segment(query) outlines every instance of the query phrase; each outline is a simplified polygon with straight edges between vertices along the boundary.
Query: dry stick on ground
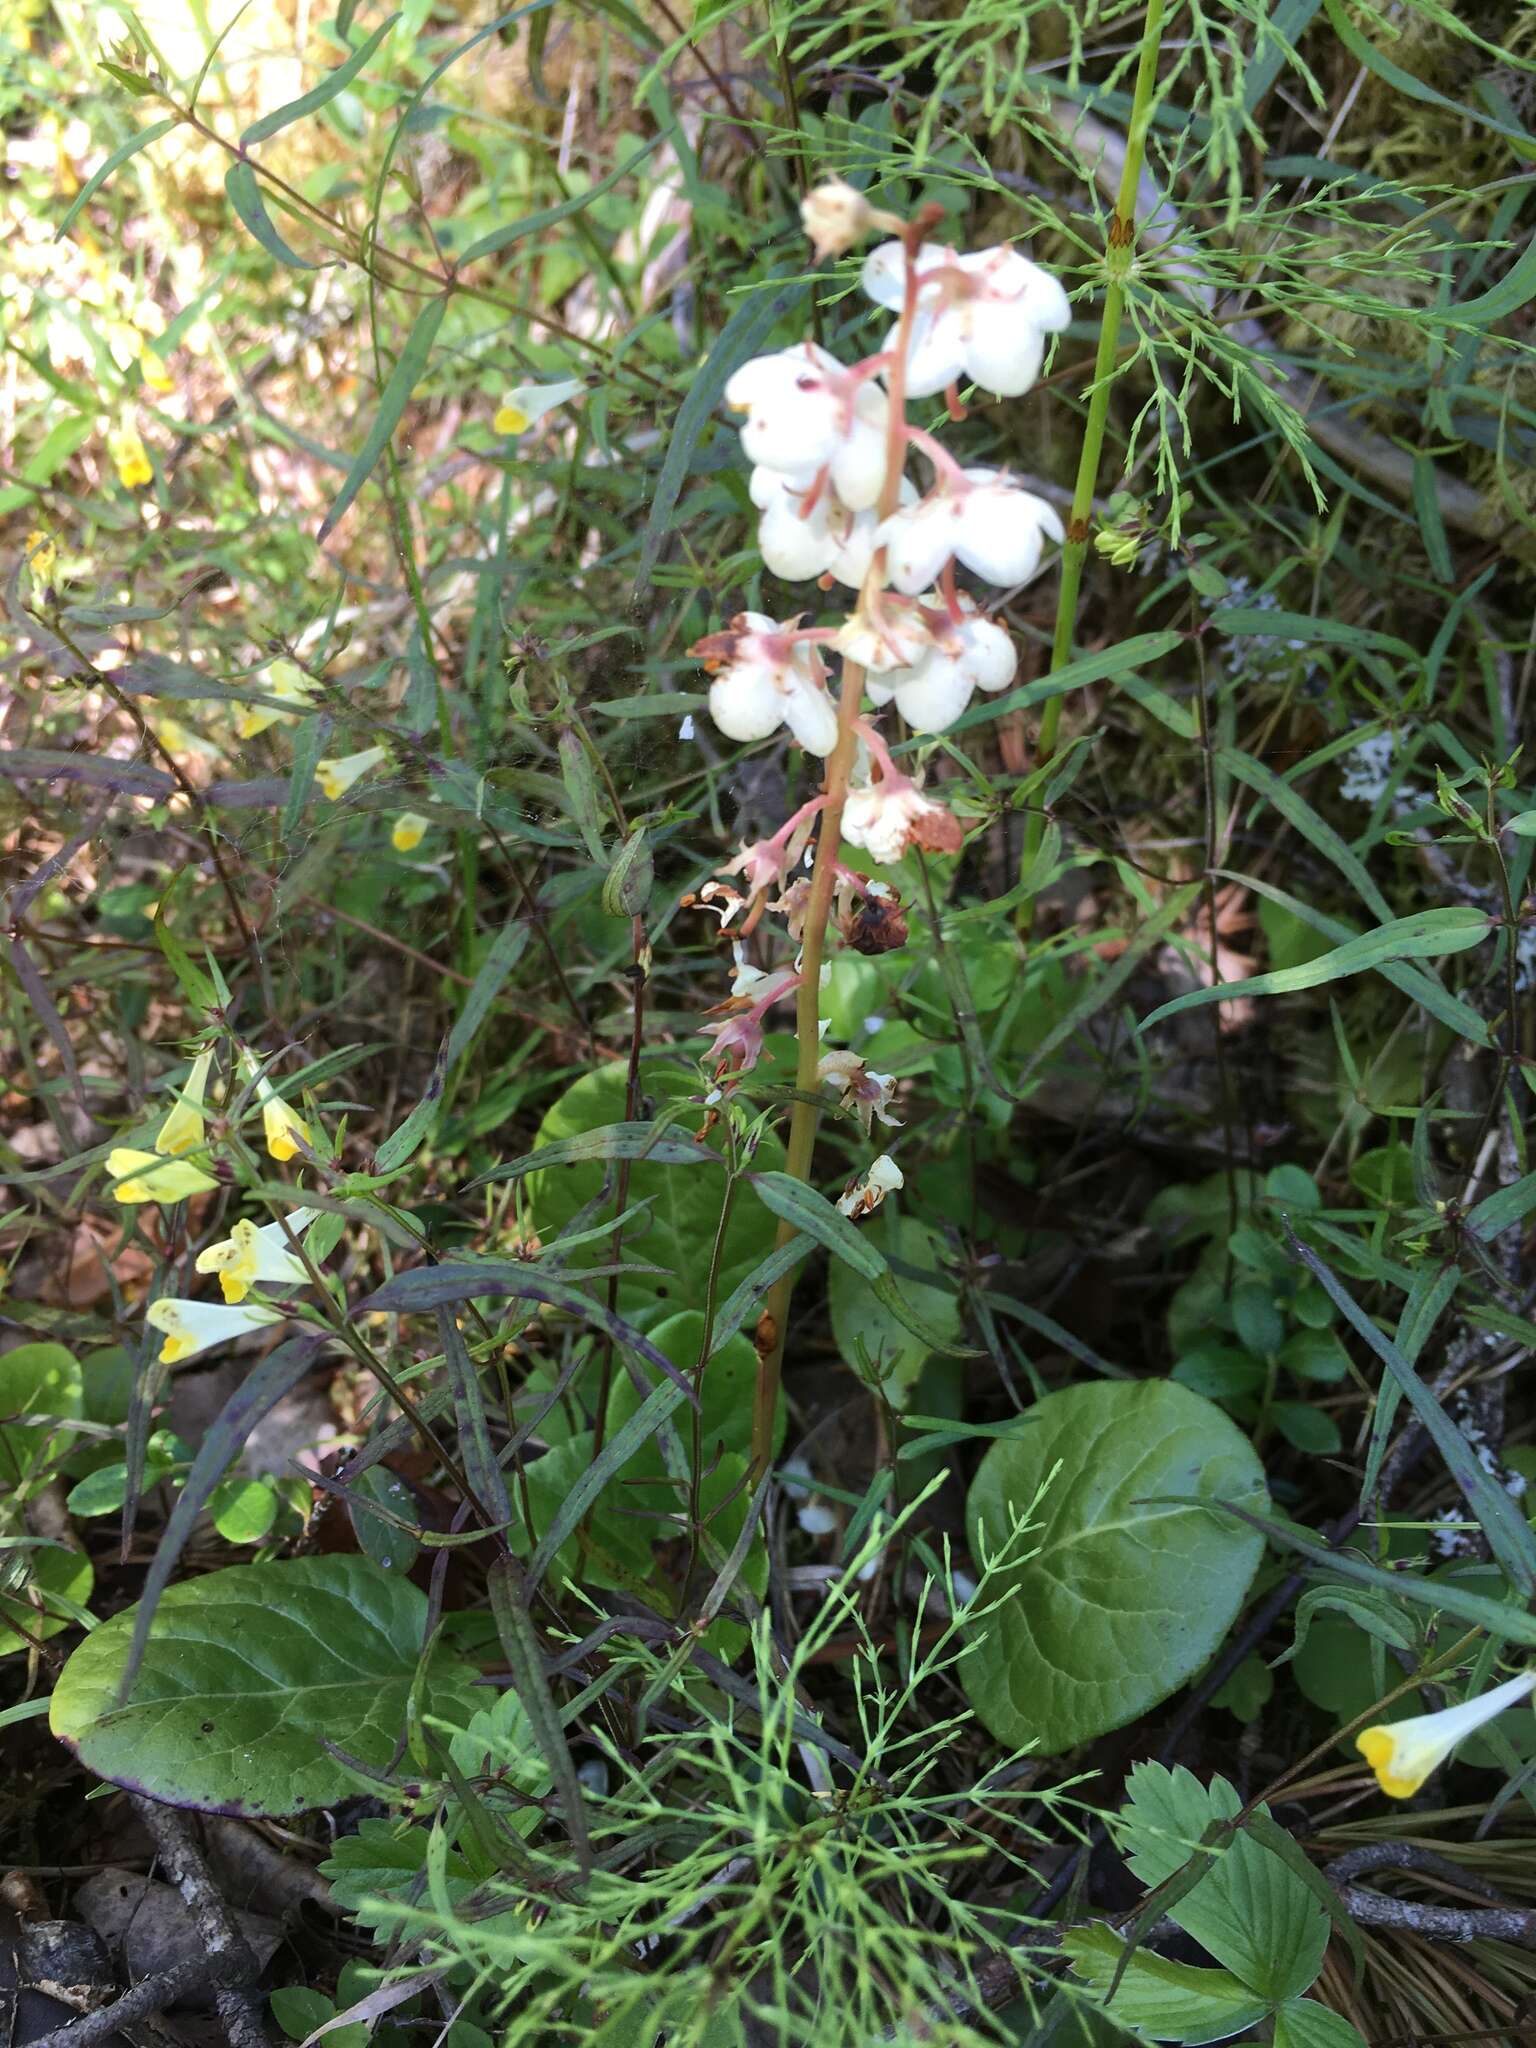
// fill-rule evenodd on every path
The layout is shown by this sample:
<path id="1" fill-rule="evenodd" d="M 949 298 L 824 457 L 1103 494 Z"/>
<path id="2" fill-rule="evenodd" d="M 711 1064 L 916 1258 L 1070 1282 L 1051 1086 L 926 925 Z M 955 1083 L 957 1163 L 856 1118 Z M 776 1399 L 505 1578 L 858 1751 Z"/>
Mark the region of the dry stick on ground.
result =
<path id="1" fill-rule="evenodd" d="M 188 1959 L 173 1968 L 144 1979 L 111 2004 L 84 2015 L 37 2039 L 30 2048 L 95 2048 L 123 2030 L 165 2011 L 196 1987 L 208 1985 L 211 1964 L 201 1957 Z"/>
<path id="2" fill-rule="evenodd" d="M 1361 1925 L 1400 1930 L 1443 1941 L 1499 1940 L 1528 1949 L 1536 1948 L 1536 1911 L 1500 1903 L 1482 1908 L 1437 1906 L 1398 1898 L 1352 1882 L 1353 1877 L 1383 1868 L 1419 1871 L 1495 1900 L 1495 1890 L 1448 1859 L 1407 1842 L 1384 1842 L 1353 1849 L 1323 1867 L 1323 1875 L 1333 1884 L 1351 1918 Z"/>
<path id="3" fill-rule="evenodd" d="M 211 1876 L 203 1856 L 191 1836 L 188 1822 L 174 1809 L 136 1793 L 129 1795 L 132 1805 L 150 1830 L 161 1868 L 180 1893 L 207 1954 L 202 1970 L 225 1982 L 215 1995 L 218 2014 L 231 2048 L 269 2048 L 258 1995 L 251 1990 L 261 1969 Z"/>

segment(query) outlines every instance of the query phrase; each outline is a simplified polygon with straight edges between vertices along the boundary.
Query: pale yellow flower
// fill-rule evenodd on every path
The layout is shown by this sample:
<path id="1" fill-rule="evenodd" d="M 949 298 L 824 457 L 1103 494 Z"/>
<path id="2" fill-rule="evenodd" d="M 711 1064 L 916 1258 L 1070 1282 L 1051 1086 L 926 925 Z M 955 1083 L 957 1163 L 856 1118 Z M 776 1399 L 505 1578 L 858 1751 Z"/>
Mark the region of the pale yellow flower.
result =
<path id="1" fill-rule="evenodd" d="M 420 845 L 429 827 L 428 818 L 413 812 L 406 812 L 399 815 L 394 822 L 391 834 L 391 842 L 394 849 L 402 854 L 412 852 Z"/>
<path id="2" fill-rule="evenodd" d="M 293 713 L 270 706 L 245 705 L 235 717 L 236 736 L 243 740 L 252 738 L 276 723 L 289 724 L 294 722 L 300 711 L 313 708 L 309 681 L 292 661 L 285 659 L 274 660 L 259 685 L 268 694 L 298 707 Z"/>
<path id="3" fill-rule="evenodd" d="M 107 1161 L 107 1170 L 113 1181 L 112 1195 L 121 1204 L 137 1204 L 147 1202 L 172 1203 L 215 1188 L 218 1184 L 214 1177 L 189 1161 L 124 1147 L 112 1149 Z"/>
<path id="4" fill-rule="evenodd" d="M 581 379 L 566 379 L 545 385 L 529 384 L 518 386 L 506 393 L 492 420 L 493 431 L 500 435 L 514 436 L 523 433 L 547 413 L 583 391 L 586 387 Z"/>
<path id="5" fill-rule="evenodd" d="M 137 429 L 130 425 L 113 430 L 108 436 L 108 449 L 120 482 L 125 489 L 132 490 L 151 484 L 154 478 L 154 470 Z"/>
<path id="6" fill-rule="evenodd" d="M 1392 1798 L 1410 1798 L 1464 1738 L 1528 1695 L 1536 1685 L 1536 1670 L 1511 1680 L 1460 1705 L 1389 1724 L 1380 1724 L 1361 1731 L 1355 1744 L 1373 1770 L 1382 1791 Z"/>
<path id="7" fill-rule="evenodd" d="M 165 1120 L 155 1140 L 155 1151 L 160 1154 L 178 1156 L 198 1148 L 204 1141 L 205 1129 L 202 1111 L 208 1076 L 215 1050 L 210 1046 L 199 1054 L 192 1067 L 178 1101 Z"/>
<path id="8" fill-rule="evenodd" d="M 260 1227 L 245 1218 L 234 1222 L 229 1237 L 206 1248 L 197 1256 L 196 1269 L 200 1274 L 217 1273 L 226 1303 L 238 1306 L 257 1282 L 307 1285 L 310 1278 L 306 1268 L 289 1248 L 289 1235 L 298 1236 L 314 1219 L 317 1212 L 306 1208 L 293 1211 L 284 1222 L 276 1222 Z"/>
<path id="9" fill-rule="evenodd" d="M 146 345 L 140 351 L 138 359 L 141 375 L 147 388 L 161 394 L 171 393 L 175 388 L 175 380 L 169 373 L 163 358 Z"/>
<path id="10" fill-rule="evenodd" d="M 282 1320 L 279 1310 L 255 1304 L 237 1307 L 164 1296 L 150 1304 L 146 1311 L 146 1322 L 165 1336 L 158 1362 L 169 1365 L 179 1363 L 207 1349 L 229 1342 L 258 1328 Z"/>
<path id="11" fill-rule="evenodd" d="M 42 587 L 53 584 L 57 566 L 57 547 L 51 536 L 41 528 L 28 532 L 24 545 L 29 573 L 35 585 Z"/>
<path id="12" fill-rule="evenodd" d="M 329 758 L 316 763 L 315 776 L 325 797 L 332 801 L 339 800 L 361 777 L 369 772 L 386 758 L 386 750 L 380 745 L 346 757 Z"/>

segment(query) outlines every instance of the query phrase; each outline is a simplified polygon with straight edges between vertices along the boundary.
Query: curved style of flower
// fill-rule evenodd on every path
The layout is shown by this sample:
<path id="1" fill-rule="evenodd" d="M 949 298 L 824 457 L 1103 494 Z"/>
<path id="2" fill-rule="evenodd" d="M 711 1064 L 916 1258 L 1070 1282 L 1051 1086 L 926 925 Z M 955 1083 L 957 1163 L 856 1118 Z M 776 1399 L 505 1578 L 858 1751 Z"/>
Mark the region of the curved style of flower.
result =
<path id="1" fill-rule="evenodd" d="M 1356 1745 L 1375 1774 L 1381 1790 L 1391 1798 L 1411 1798 L 1463 1739 L 1536 1690 L 1536 1671 L 1530 1671 L 1459 1705 L 1398 1722 L 1367 1727 L 1356 1737 Z"/>
<path id="2" fill-rule="evenodd" d="M 248 1219 L 236 1220 L 228 1237 L 205 1248 L 196 1258 L 196 1271 L 201 1274 L 218 1273 L 225 1302 L 234 1306 L 243 1302 L 254 1284 L 267 1283 L 301 1286 L 309 1284 L 310 1275 L 304 1264 L 290 1248 L 290 1240 L 298 1237 L 315 1219 L 317 1211 L 302 1208 L 291 1212 L 286 1219 L 259 1227 Z"/>
<path id="3" fill-rule="evenodd" d="M 963 255 L 950 248 L 924 243 L 916 254 L 917 300 L 906 364 L 906 391 L 911 398 L 935 395 L 965 378 L 1000 396 L 1019 396 L 1030 389 L 1040 374 L 1046 337 L 1067 328 L 1071 312 L 1065 292 L 1056 278 L 1006 244 Z M 870 253 L 860 278 L 864 292 L 880 306 L 900 312 L 905 288 L 905 251 L 902 241 L 891 241 Z M 893 328 L 883 345 L 887 352 L 896 348 L 899 328 Z"/>
<path id="4" fill-rule="evenodd" d="M 257 1329 L 285 1319 L 280 1309 L 254 1303 L 237 1307 L 164 1296 L 149 1304 L 145 1321 L 164 1336 L 158 1362 L 168 1365 L 179 1364 L 202 1352 L 244 1336 Z"/>
<path id="5" fill-rule="evenodd" d="M 886 480 L 888 395 L 872 378 L 849 369 L 809 339 L 801 345 L 743 363 L 724 386 L 727 405 L 748 415 L 740 430 L 743 449 L 752 464 L 793 474 L 826 472 L 842 504 L 856 511 L 876 505 Z"/>
<path id="6" fill-rule="evenodd" d="M 1047 501 L 1016 483 L 1005 472 L 981 467 L 942 472 L 934 490 L 914 505 L 900 508 L 881 524 L 877 537 L 884 546 L 892 586 L 904 594 L 915 595 L 934 585 L 951 557 L 1000 589 L 1028 583 L 1038 572 L 1047 538 L 1060 545 L 1066 536 L 1059 516 Z"/>
<path id="7" fill-rule="evenodd" d="M 795 621 L 777 623 L 761 613 L 739 613 L 726 631 L 702 639 L 689 650 L 716 674 L 709 693 L 710 716 L 725 735 L 742 742 L 765 739 L 784 724 L 807 751 L 825 758 L 837 740 L 837 716 L 824 687 L 824 669 L 811 638 L 797 630 Z"/>

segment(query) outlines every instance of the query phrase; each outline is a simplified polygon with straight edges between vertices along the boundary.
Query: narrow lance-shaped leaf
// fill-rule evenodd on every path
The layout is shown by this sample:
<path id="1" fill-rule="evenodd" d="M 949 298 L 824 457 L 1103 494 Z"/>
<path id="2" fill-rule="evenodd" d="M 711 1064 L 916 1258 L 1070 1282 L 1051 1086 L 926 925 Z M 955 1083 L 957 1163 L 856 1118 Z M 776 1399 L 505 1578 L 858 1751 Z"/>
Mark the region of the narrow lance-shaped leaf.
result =
<path id="1" fill-rule="evenodd" d="M 1214 1002 L 1302 991 L 1403 959 L 1441 957 L 1481 943 L 1491 930 L 1488 914 L 1469 905 L 1453 905 L 1414 913 L 1357 936 L 1316 959 L 1232 982 L 1221 982 L 1192 990 L 1158 1007 L 1137 1026 L 1142 1033 L 1172 1015 Z"/>
<path id="2" fill-rule="evenodd" d="M 1343 1315 L 1386 1366 L 1426 1430 L 1467 1501 L 1499 1563 L 1525 1599 L 1536 1590 L 1536 1533 L 1503 1487 L 1480 1464 L 1465 1436 L 1450 1420 L 1401 1351 L 1358 1306 L 1320 1257 L 1291 1233 L 1292 1253 L 1313 1273 Z"/>
<path id="3" fill-rule="evenodd" d="M 243 132 L 242 145 L 248 147 L 258 144 L 298 120 L 317 111 L 348 87 L 359 74 L 400 18 L 398 13 L 392 13 L 352 55 L 307 93 L 255 121 Z"/>
<path id="4" fill-rule="evenodd" d="M 603 1126 L 568 1139 L 553 1142 L 513 1162 L 494 1168 L 468 1184 L 469 1189 L 520 1177 L 550 1167 L 587 1160 L 643 1160 L 657 1164 L 708 1164 L 718 1167 L 724 1164 L 723 1155 L 681 1132 L 659 1129 L 655 1123 L 633 1122 Z"/>
<path id="5" fill-rule="evenodd" d="M 952 1355 L 975 1355 L 971 1348 L 956 1343 L 948 1333 L 934 1330 L 903 1296 L 883 1254 L 848 1218 L 816 1191 L 785 1172 L 749 1174 L 748 1178 L 765 1204 L 775 1215 L 808 1233 L 867 1280 L 877 1299 L 907 1328 L 932 1350 Z"/>
<path id="6" fill-rule="evenodd" d="M 447 294 L 432 299 L 419 314 L 382 393 L 377 416 L 365 442 L 318 533 L 321 542 L 329 536 L 371 474 L 390 439 L 425 369 L 447 306 Z"/>
<path id="7" fill-rule="evenodd" d="M 55 231 L 55 240 L 63 237 L 86 205 L 119 168 L 135 154 L 179 125 L 177 117 L 169 117 L 139 131 L 117 149 L 88 179 L 75 196 Z"/>
<path id="8" fill-rule="evenodd" d="M 254 169 L 248 162 L 240 161 L 231 165 L 225 177 L 225 191 L 232 207 L 246 228 L 267 252 L 286 267 L 301 269 L 317 268 L 315 264 L 299 256 L 286 241 L 272 221 L 259 187 Z"/>
<path id="9" fill-rule="evenodd" d="M 528 1716 L 534 1736 L 560 1797 L 565 1824 L 583 1876 L 591 1871 L 591 1849 L 580 1782 L 571 1758 L 560 1717 L 545 1670 L 542 1647 L 530 1613 L 520 1566 L 508 1556 L 492 1565 L 488 1577 L 493 1616 L 518 1696 Z"/>

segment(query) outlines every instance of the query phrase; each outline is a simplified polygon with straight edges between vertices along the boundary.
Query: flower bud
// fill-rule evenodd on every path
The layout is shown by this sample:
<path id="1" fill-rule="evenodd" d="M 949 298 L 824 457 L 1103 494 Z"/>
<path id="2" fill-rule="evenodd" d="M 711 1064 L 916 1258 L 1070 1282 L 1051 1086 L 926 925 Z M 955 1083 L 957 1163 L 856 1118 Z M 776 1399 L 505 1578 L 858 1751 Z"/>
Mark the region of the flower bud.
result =
<path id="1" fill-rule="evenodd" d="M 873 223 L 870 206 L 863 195 L 842 180 L 832 179 L 813 188 L 801 202 L 802 224 L 812 243 L 816 260 L 843 255 L 868 233 Z"/>

